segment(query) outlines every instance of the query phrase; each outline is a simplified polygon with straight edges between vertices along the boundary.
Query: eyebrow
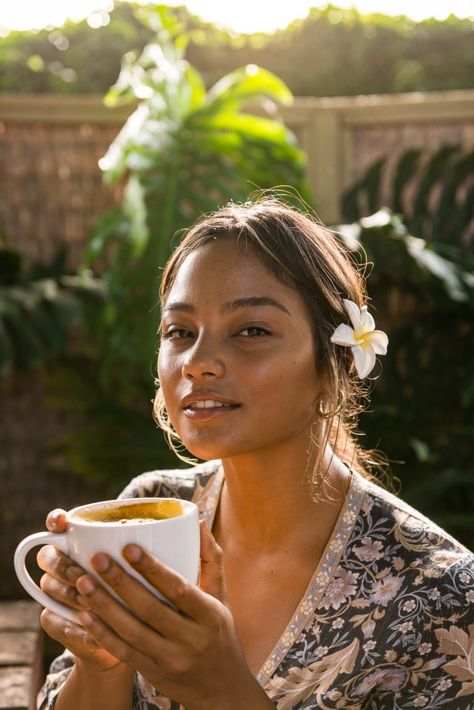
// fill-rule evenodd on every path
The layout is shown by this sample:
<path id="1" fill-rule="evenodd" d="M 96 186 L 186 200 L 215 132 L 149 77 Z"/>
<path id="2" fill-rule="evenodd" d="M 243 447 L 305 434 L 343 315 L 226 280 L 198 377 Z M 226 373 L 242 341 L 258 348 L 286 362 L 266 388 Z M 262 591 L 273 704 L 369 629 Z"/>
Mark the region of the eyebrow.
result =
<path id="1" fill-rule="evenodd" d="M 231 313 L 237 310 L 250 307 L 270 306 L 278 309 L 291 316 L 291 314 L 285 306 L 273 298 L 265 296 L 253 296 L 251 297 L 240 298 L 223 304 L 222 312 L 227 313 Z M 192 304 L 181 301 L 177 301 L 167 304 L 163 309 L 163 313 L 170 312 L 181 311 L 191 313 L 195 312 L 195 308 Z"/>

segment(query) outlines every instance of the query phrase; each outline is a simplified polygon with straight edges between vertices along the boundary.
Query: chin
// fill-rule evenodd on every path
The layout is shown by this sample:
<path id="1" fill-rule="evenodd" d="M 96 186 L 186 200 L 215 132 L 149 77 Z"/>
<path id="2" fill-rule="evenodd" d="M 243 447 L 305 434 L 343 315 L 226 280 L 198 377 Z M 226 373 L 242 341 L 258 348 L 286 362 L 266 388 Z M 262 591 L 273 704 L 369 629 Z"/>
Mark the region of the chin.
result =
<path id="1" fill-rule="evenodd" d="M 188 451 L 195 457 L 204 461 L 229 458 L 248 452 L 252 447 L 248 445 L 246 446 L 241 443 L 233 442 L 212 441 L 210 440 L 206 441 L 188 440 L 182 438 L 183 443 Z"/>
<path id="2" fill-rule="evenodd" d="M 219 460 L 225 458 L 229 456 L 228 450 L 226 448 L 215 446 L 202 446 L 194 445 L 186 445 L 186 448 L 194 457 L 203 461 Z"/>

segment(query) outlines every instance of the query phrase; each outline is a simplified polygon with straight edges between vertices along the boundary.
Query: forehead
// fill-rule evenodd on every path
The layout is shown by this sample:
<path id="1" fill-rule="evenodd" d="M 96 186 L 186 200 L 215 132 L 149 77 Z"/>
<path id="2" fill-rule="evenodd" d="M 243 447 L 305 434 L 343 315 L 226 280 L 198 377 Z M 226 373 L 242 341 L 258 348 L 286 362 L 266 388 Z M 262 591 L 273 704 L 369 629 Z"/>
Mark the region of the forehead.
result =
<path id="1" fill-rule="evenodd" d="M 202 307 L 221 310 L 231 303 L 242 299 L 248 303 L 248 299 L 258 299 L 252 303 L 255 305 L 263 299 L 277 301 L 281 310 L 285 310 L 292 316 L 305 321 L 310 320 L 303 299 L 297 290 L 286 285 L 276 277 L 259 256 L 254 248 L 237 244 L 235 239 L 225 239 L 213 240 L 198 248 L 186 257 L 177 271 L 175 279 L 163 303 L 164 311 L 174 303 L 187 304 L 194 309 Z"/>
<path id="2" fill-rule="evenodd" d="M 222 238 L 217 240 L 212 240 L 190 253 L 184 260 L 178 269 L 172 286 L 169 295 L 196 289 L 207 290 L 225 291 L 229 289 L 249 289 L 257 286 L 271 288 L 286 288 L 265 264 L 254 249 L 245 245 L 238 244 L 236 240 L 231 238 Z"/>
<path id="3" fill-rule="evenodd" d="M 300 344 L 311 342 L 311 348 L 317 348 L 315 337 L 317 325 L 305 300 L 298 290 L 283 283 L 257 255 L 254 249 L 242 249 L 232 240 L 216 240 L 198 248 L 186 257 L 176 273 L 176 277 L 162 305 L 162 316 L 164 320 L 173 319 L 176 313 L 185 313 L 204 322 L 226 319 L 240 313 L 254 313 L 256 318 L 269 319 L 275 323 Z"/>

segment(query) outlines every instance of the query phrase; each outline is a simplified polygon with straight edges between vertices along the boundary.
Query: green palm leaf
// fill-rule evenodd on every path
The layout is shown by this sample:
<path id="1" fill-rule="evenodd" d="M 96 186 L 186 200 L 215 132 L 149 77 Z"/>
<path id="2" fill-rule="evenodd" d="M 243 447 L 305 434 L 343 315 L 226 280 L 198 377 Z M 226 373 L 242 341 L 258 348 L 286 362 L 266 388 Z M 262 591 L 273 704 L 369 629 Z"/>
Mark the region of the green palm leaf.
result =
<path id="1" fill-rule="evenodd" d="M 452 158 L 459 150 L 459 145 L 447 145 L 442 147 L 432 155 L 423 171 L 418 184 L 417 189 L 409 222 L 410 229 L 414 234 L 430 236 L 430 228 L 431 218 L 429 206 L 429 199 L 433 189 L 439 181 L 446 173 L 450 166 Z"/>

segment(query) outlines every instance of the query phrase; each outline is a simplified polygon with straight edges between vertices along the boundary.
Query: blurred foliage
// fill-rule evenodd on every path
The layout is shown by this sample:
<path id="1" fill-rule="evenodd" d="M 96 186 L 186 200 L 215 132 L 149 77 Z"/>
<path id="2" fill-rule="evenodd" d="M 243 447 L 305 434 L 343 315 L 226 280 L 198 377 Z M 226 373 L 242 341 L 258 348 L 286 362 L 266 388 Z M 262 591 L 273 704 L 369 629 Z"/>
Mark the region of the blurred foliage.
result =
<path id="1" fill-rule="evenodd" d="M 472 443 L 474 439 L 474 372 L 472 366 L 474 347 L 474 153 L 455 145 L 444 145 L 432 153 L 415 149 L 406 150 L 393 164 L 387 156 L 374 162 L 360 179 L 345 192 L 342 202 L 344 217 L 351 223 L 339 228 L 346 243 L 362 261 L 366 259 L 375 265 L 368 282 L 370 295 L 376 305 L 390 338 L 389 352 L 383 363 L 383 376 L 375 389 L 370 413 L 362 417 L 361 428 L 367 433 L 366 446 L 379 446 L 394 461 L 393 470 L 402 482 L 402 496 L 469 546 L 474 547 L 474 478 L 472 474 Z"/>
<path id="2" fill-rule="evenodd" d="M 362 15 L 355 9 L 341 9 L 332 4 L 321 10 L 313 8 L 305 20 L 295 20 L 284 30 L 269 34 L 235 35 L 191 15 L 184 7 L 170 8 L 169 12 L 180 21 L 190 37 L 187 58 L 200 72 L 207 87 L 211 86 L 223 74 L 250 63 L 263 67 L 279 76 L 296 96 L 327 96 L 460 89 L 473 88 L 474 66 L 472 21 L 451 16 L 442 21 L 431 19 L 416 23 L 405 16 L 390 17 L 379 14 Z M 11 32 L 0 40 L 0 92 L 105 93 L 117 75 L 122 55 L 131 50 L 140 52 L 154 35 L 147 19 L 149 10 L 134 3 L 121 2 L 111 13 L 96 13 L 80 23 L 67 22 L 63 27 L 33 32 Z"/>
<path id="3" fill-rule="evenodd" d="M 159 317 L 157 306 L 159 267 L 165 263 L 172 249 L 171 238 L 202 214 L 230 200 L 245 200 L 251 190 L 287 184 L 308 198 L 305 176 L 305 159 L 293 135 L 278 118 L 275 104 L 292 102 L 291 93 L 279 78 L 253 65 L 241 68 L 222 78 L 206 92 L 201 76 L 184 58 L 186 37 L 173 17 L 165 9 L 149 14 L 150 23 L 157 33 L 157 41 L 147 45 L 139 57 L 132 53 L 125 55 L 119 78 L 105 98 L 107 104 L 139 101 L 138 105 L 99 164 L 109 184 L 126 177 L 123 203 L 104 215 L 93 234 L 85 254 L 86 265 L 91 265 L 106 254 L 112 254 L 104 276 L 107 285 L 108 309 L 103 357 L 103 372 L 109 379 L 118 378 L 126 386 L 150 368 L 156 344 L 155 332 Z M 272 117 L 250 115 L 243 110 L 247 103 L 269 109 Z"/>
<path id="4" fill-rule="evenodd" d="M 27 270 L 23 268 L 21 254 L 17 251 L 3 246 L 0 250 L 0 374 L 6 375 L 16 367 L 27 369 L 44 364 L 49 357 L 62 355 L 68 350 L 71 330 L 87 321 L 92 324 L 104 304 L 102 282 L 86 272 L 81 276 L 65 274 L 65 251 L 61 250 L 49 265 L 35 264 Z"/>
<path id="5" fill-rule="evenodd" d="M 152 422 L 150 401 L 153 396 L 159 316 L 158 296 L 160 270 L 172 248 L 172 238 L 206 212 L 225 202 L 245 200 L 255 188 L 266 189 L 276 184 L 289 186 L 309 200 L 305 177 L 305 159 L 293 135 L 277 117 L 276 103 L 292 101 L 291 93 L 278 77 L 255 66 L 243 67 L 225 76 L 207 91 L 200 75 L 184 58 L 187 38 L 173 16 L 162 8 L 147 15 L 157 40 L 147 45 L 140 55 L 126 53 L 118 80 L 106 96 L 106 103 L 133 101 L 139 103 L 100 163 L 107 181 L 125 180 L 123 203 L 103 215 L 91 237 L 84 257 L 87 267 L 100 263 L 105 292 L 104 320 L 95 332 L 95 352 L 57 370 L 49 385 L 50 401 L 58 407 L 82 406 L 87 426 L 74 430 L 62 443 L 74 470 L 87 476 L 115 482 L 118 489 L 132 476 L 150 468 L 177 464 Z M 272 117 L 251 115 L 243 109 L 247 104 L 269 110 Z"/>
<path id="6" fill-rule="evenodd" d="M 394 165 L 389 165 L 388 155 L 376 160 L 357 181 L 344 192 L 341 203 L 344 220 L 355 221 L 385 206 L 390 208 L 396 214 L 401 215 L 405 226 L 412 234 L 421 235 L 435 245 L 437 253 L 448 257 L 457 263 L 474 269 L 473 243 L 474 239 L 474 151 L 458 145 L 444 145 L 433 152 L 420 149 L 410 149 L 401 154 Z M 387 186 L 382 197 L 383 184 Z"/>
<path id="7" fill-rule="evenodd" d="M 69 21 L 59 28 L 52 28 L 39 31 L 13 31 L 0 39 L 0 91 L 26 93 L 55 93 L 60 94 L 93 93 L 105 93 L 118 74 L 122 55 L 128 49 L 143 47 L 151 34 L 137 18 L 131 6 L 123 4 L 110 14 L 110 24 L 95 28 L 90 27 L 86 20 L 76 23 Z"/>
<path id="8" fill-rule="evenodd" d="M 336 229 L 361 263 L 366 261 L 375 265 L 368 281 L 369 293 L 378 310 L 377 325 L 388 332 L 390 341 L 388 355 L 383 360 L 383 375 L 374 390 L 370 411 L 361 417 L 360 428 L 365 434 L 361 443 L 366 447 L 377 447 L 389 455 L 394 473 L 400 480 L 402 497 L 470 547 L 474 546 L 474 479 L 472 475 L 472 442 L 474 438 L 474 371 L 471 365 L 474 348 L 474 263 L 466 261 L 464 244 L 452 242 L 449 256 L 438 253 L 438 243 L 411 236 L 401 217 L 383 209 L 373 215 Z"/>
<path id="9" fill-rule="evenodd" d="M 86 480 L 111 484 L 111 490 L 118 494 L 133 477 L 143 472 L 156 469 L 178 468 L 184 466 L 170 450 L 162 434 L 153 423 L 152 412 L 153 376 L 150 368 L 149 375 L 140 396 L 124 388 L 113 388 L 100 377 L 100 343 L 94 341 L 94 348 L 80 348 L 70 351 L 45 373 L 46 403 L 57 411 L 64 413 L 68 420 L 71 413 L 77 414 L 76 425 L 48 444 L 53 466 L 56 458 L 66 459 L 70 473 Z M 100 339 L 101 333 L 97 329 L 96 333 Z"/>

